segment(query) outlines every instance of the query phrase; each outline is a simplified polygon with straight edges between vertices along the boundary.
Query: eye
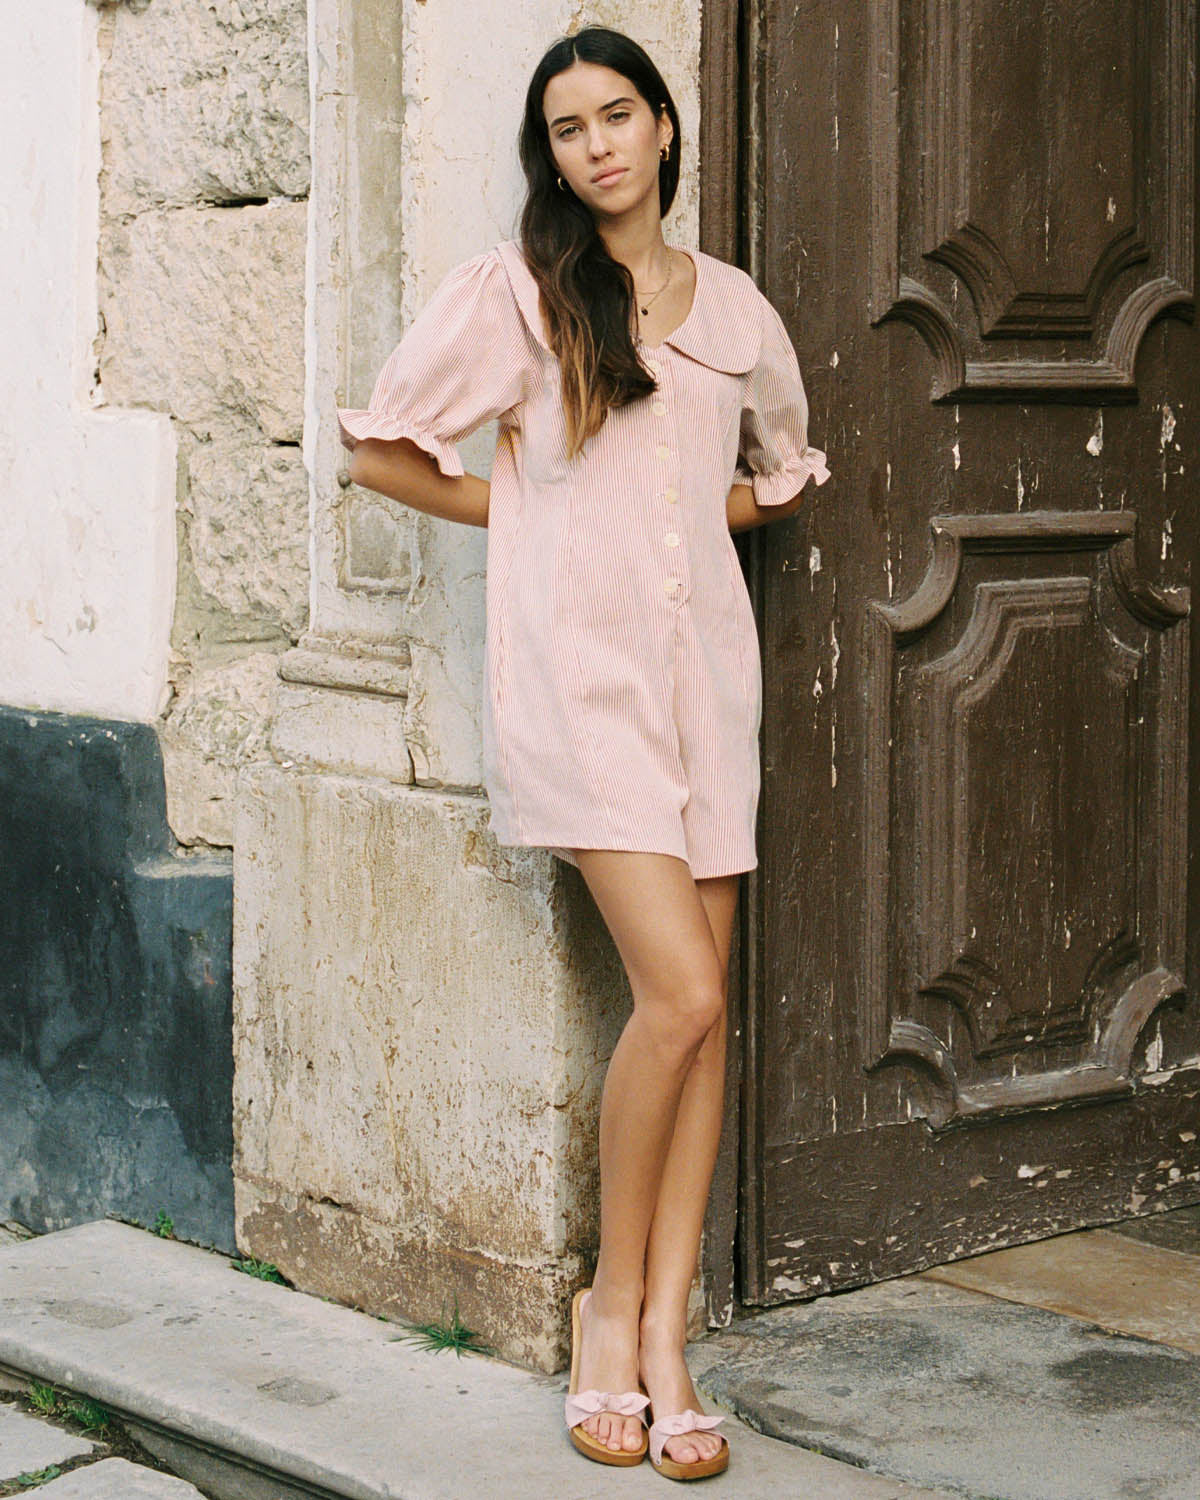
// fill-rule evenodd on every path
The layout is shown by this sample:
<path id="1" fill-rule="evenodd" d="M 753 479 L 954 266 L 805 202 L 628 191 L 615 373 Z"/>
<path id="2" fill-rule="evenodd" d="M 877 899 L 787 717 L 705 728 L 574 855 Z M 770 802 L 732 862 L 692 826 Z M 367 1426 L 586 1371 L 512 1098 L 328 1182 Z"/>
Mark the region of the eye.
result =
<path id="1" fill-rule="evenodd" d="M 628 118 L 630 112 L 627 110 L 618 110 L 620 111 L 615 111 L 608 117 L 610 121 L 616 121 Z"/>
<path id="2" fill-rule="evenodd" d="M 578 128 L 579 127 L 573 126 L 567 126 L 558 132 L 558 139 L 565 139 L 570 132 Z"/>

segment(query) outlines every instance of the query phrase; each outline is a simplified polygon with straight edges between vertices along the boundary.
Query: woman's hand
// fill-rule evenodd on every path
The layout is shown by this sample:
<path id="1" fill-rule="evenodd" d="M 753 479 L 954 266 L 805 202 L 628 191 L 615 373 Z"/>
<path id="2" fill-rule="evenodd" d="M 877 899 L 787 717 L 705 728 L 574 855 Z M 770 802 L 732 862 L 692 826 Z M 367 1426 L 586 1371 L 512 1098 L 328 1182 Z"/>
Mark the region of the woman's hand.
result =
<path id="1" fill-rule="evenodd" d="M 799 491 L 785 503 L 761 507 L 756 503 L 752 486 L 744 483 L 734 483 L 731 488 L 727 500 L 727 520 L 731 532 L 742 531 L 795 513 L 803 503 L 803 491 Z"/>
<path id="2" fill-rule="evenodd" d="M 453 477 L 442 474 L 434 459 L 409 439 L 388 440 L 368 437 L 358 441 L 350 455 L 348 470 L 352 482 L 429 514 L 470 525 L 488 527 L 490 483 L 470 473 Z"/>

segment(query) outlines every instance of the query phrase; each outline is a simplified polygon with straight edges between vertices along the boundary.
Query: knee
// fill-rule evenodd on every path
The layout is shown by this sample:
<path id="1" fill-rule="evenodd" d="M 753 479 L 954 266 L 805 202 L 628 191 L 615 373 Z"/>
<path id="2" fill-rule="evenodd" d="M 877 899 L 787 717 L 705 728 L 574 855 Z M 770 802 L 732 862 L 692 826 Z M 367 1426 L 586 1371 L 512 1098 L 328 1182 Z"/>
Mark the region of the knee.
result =
<path id="1" fill-rule="evenodd" d="M 660 1049 L 688 1061 L 694 1060 L 709 1039 L 725 1020 L 726 995 L 724 986 L 715 980 L 697 981 L 677 986 L 671 994 L 645 1006 L 647 1020 L 655 1043 Z"/>

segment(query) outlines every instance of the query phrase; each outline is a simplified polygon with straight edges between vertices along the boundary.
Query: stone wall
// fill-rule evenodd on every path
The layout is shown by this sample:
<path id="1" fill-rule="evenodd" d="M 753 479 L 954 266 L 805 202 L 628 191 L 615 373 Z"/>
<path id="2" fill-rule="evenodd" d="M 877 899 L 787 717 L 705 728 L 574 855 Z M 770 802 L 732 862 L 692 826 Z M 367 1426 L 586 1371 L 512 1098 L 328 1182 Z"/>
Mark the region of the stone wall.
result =
<path id="1" fill-rule="evenodd" d="M 232 844 L 232 786 L 237 767 L 262 753 L 275 698 L 278 654 L 297 640 L 308 615 L 308 484 L 302 457 L 306 216 L 309 179 L 306 9 L 303 0 L 151 0 L 104 8 L 101 21 L 99 311 L 96 357 L 104 401 L 170 413 L 178 439 L 176 600 L 168 672 L 170 695 L 160 722 L 172 828 L 184 843 Z"/>

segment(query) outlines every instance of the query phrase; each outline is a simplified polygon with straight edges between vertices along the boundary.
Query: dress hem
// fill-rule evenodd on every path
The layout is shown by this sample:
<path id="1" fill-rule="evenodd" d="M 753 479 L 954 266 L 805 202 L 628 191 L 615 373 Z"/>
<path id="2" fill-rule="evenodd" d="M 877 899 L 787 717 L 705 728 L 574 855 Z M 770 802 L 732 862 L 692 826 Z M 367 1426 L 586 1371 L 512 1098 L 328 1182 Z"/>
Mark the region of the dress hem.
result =
<path id="1" fill-rule="evenodd" d="M 573 848 L 590 849 L 606 849 L 618 852 L 631 852 L 663 854 L 680 859 L 687 864 L 695 879 L 714 878 L 721 876 L 747 873 L 758 867 L 757 857 L 750 865 L 734 859 L 735 868 L 703 869 L 696 871 L 686 853 L 681 853 L 676 849 L 648 848 L 641 844 L 625 844 L 612 840 L 599 844 L 582 839 L 572 844 L 560 843 L 544 838 L 508 839 L 497 836 L 497 842 L 503 847 L 526 848 L 543 848 L 558 858 L 578 868 L 577 862 L 570 853 Z"/>

